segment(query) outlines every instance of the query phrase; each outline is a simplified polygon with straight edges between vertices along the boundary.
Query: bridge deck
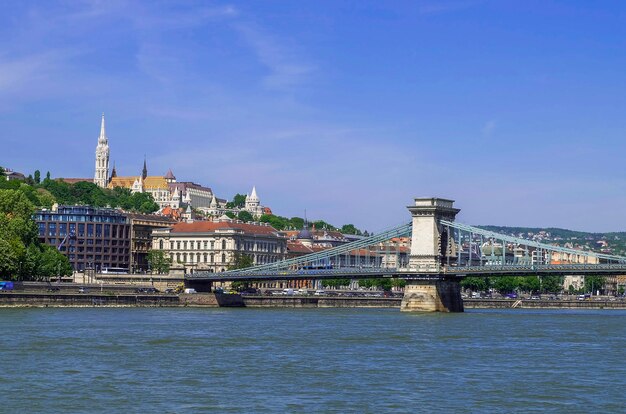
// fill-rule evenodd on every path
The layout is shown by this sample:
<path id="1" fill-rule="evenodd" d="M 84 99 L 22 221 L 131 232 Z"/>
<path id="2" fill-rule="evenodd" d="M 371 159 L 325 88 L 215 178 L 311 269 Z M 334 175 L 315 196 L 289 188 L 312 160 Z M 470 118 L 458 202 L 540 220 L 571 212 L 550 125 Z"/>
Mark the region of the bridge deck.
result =
<path id="1" fill-rule="evenodd" d="M 276 271 L 255 272 L 242 270 L 238 272 L 234 271 L 219 273 L 204 273 L 196 275 L 190 274 L 184 277 L 189 280 L 200 281 L 253 281 L 276 280 L 327 279 L 354 279 L 398 277 L 404 279 L 433 279 L 454 277 L 458 278 L 469 277 L 531 276 L 568 275 L 587 275 L 591 274 L 614 275 L 626 274 L 626 264 L 602 264 L 598 265 L 531 265 L 483 266 L 443 267 L 439 270 L 425 271 L 420 271 L 405 269 L 361 268 L 328 269 L 310 270 Z"/>

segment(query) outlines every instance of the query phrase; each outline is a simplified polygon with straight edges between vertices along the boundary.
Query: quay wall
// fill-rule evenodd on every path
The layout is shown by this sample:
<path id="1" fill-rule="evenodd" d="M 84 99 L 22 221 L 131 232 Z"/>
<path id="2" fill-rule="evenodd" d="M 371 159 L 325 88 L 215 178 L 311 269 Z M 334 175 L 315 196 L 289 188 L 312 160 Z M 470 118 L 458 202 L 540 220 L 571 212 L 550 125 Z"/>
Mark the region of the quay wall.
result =
<path id="1" fill-rule="evenodd" d="M 594 300 L 587 300 L 583 301 L 575 300 L 519 300 L 519 301 L 507 299 L 464 299 L 464 307 L 467 309 L 503 309 L 507 308 L 526 309 L 626 309 L 626 301 Z"/>
<path id="2" fill-rule="evenodd" d="M 58 294 L 42 293 L 20 292 L 0 293 L 0 307 L 88 307 L 99 306 L 122 307 L 148 307 L 179 306 L 179 297 L 174 295 L 144 295 L 140 294 L 130 295 L 88 293 L 82 294 Z"/>
<path id="3" fill-rule="evenodd" d="M 243 296 L 243 303 L 246 307 L 267 308 L 277 307 L 284 308 L 352 308 L 356 307 L 371 308 L 399 308 L 402 298 L 349 297 L 297 296 L 286 296 Z"/>

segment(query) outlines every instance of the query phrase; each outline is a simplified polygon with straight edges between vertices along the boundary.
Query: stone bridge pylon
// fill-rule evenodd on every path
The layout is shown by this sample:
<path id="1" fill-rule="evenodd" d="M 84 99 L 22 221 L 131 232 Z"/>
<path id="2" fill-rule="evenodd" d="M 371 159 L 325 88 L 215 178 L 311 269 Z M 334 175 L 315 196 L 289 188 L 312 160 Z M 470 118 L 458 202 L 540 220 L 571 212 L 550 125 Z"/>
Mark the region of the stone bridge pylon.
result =
<path id="1" fill-rule="evenodd" d="M 440 224 L 440 220 L 453 221 L 460 210 L 453 207 L 454 201 L 440 198 L 415 198 L 414 205 L 407 207 L 412 215 L 412 235 L 411 250 L 409 260 L 409 271 L 413 273 L 430 275 L 421 279 L 411 279 L 407 280 L 404 297 L 401 306 L 401 311 L 428 311 L 463 312 L 463 302 L 461 296 L 460 281 L 444 277 L 442 266 L 448 256 L 454 256 L 456 252 L 456 246 L 451 234 Z"/>

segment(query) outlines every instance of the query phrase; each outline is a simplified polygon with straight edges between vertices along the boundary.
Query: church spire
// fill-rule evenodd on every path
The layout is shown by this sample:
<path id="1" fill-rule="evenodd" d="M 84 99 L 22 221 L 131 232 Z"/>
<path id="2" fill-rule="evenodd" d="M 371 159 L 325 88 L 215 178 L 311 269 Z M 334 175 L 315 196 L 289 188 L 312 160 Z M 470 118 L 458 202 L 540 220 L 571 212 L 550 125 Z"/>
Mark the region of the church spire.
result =
<path id="1" fill-rule="evenodd" d="M 100 135 L 98 141 L 99 144 L 108 144 L 107 139 L 105 127 L 105 117 L 103 112 L 102 115 L 101 122 L 101 126 Z"/>
<path id="2" fill-rule="evenodd" d="M 144 161 L 142 173 L 142 179 L 145 180 L 147 176 L 147 170 L 146 157 L 144 153 Z"/>
<path id="3" fill-rule="evenodd" d="M 96 148 L 94 183 L 103 189 L 107 186 L 109 178 L 109 151 L 108 140 L 106 135 L 104 114 L 103 112 L 101 122 L 101 128 L 97 146 Z"/>

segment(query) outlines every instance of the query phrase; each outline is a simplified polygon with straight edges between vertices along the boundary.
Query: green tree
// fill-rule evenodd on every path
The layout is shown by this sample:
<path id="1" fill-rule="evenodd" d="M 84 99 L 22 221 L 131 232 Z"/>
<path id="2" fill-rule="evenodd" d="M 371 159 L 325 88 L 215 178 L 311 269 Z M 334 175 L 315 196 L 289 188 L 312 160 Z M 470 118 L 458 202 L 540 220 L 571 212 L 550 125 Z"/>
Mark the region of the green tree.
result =
<path id="1" fill-rule="evenodd" d="M 234 196 L 232 201 L 227 203 L 226 206 L 228 208 L 241 208 L 245 207 L 246 195 L 240 194 L 238 193 Z"/>
<path id="2" fill-rule="evenodd" d="M 560 293 L 563 289 L 563 276 L 542 276 L 541 279 L 541 293 Z"/>
<path id="3" fill-rule="evenodd" d="M 150 268 L 153 273 L 161 274 L 165 274 L 169 272 L 172 260 L 164 251 L 160 250 L 149 250 L 147 260 Z"/>
<path id="4" fill-rule="evenodd" d="M 40 184 L 41 180 L 41 174 L 39 170 L 35 170 L 34 175 L 34 181 L 36 184 Z"/>
<path id="5" fill-rule="evenodd" d="M 252 214 L 247 211 L 240 211 L 237 216 L 238 219 L 244 222 L 249 222 L 254 220 Z"/>
<path id="6" fill-rule="evenodd" d="M 485 277 L 467 277 L 461 281 L 461 287 L 465 289 L 469 289 L 473 291 L 482 292 L 487 291 L 491 286 L 489 278 Z"/>
<path id="7" fill-rule="evenodd" d="M 352 224 L 346 224 L 342 226 L 340 230 L 342 234 L 360 235 L 363 233 L 362 232 Z"/>
<path id="8" fill-rule="evenodd" d="M 37 228 L 32 216 L 34 212 L 34 206 L 23 191 L 15 190 L 0 190 L 0 278 L 19 280 L 42 280 L 57 275 L 65 276 L 71 273 L 71 267 L 67 258 L 52 247 L 40 245 L 37 238 Z"/>
<path id="9" fill-rule="evenodd" d="M 6 173 L 3 167 L 0 167 L 0 179 L 4 179 L 6 177 Z"/>
<path id="10" fill-rule="evenodd" d="M 350 285 L 350 279 L 326 279 L 322 281 L 323 286 L 326 287 L 338 288 L 342 287 L 346 287 Z"/>
<path id="11" fill-rule="evenodd" d="M 599 290 L 602 295 L 604 292 L 604 288 L 606 280 L 604 276 L 585 276 L 584 288 L 585 292 L 588 292 L 594 294 Z"/>
<path id="12" fill-rule="evenodd" d="M 242 269 L 250 267 L 252 267 L 254 263 L 252 257 L 248 255 L 242 254 L 237 252 L 234 255 L 232 264 L 228 267 L 230 269 L 228 270 Z"/>
<path id="13" fill-rule="evenodd" d="M 302 229 L 304 226 L 304 219 L 299 217 L 293 217 L 289 219 L 289 226 L 295 229 Z"/>

